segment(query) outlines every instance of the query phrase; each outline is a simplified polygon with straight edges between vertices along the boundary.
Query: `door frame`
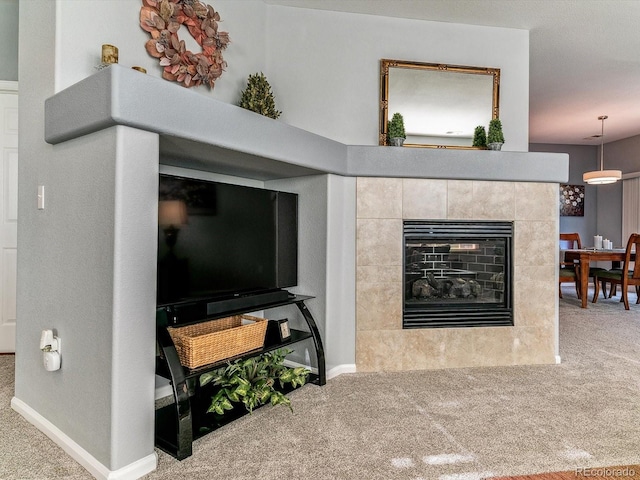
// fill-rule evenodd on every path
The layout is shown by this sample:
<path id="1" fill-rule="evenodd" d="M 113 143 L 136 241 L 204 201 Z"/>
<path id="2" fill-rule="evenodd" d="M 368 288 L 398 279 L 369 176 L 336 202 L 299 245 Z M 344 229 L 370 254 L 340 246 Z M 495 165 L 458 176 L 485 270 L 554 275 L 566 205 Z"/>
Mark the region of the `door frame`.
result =
<path id="1" fill-rule="evenodd" d="M 18 96 L 18 92 L 19 88 L 17 81 L 6 81 L 0 80 L 0 95 L 14 95 Z M 2 343 L 3 346 L 2 351 L 4 353 L 10 353 L 15 351 L 15 339 L 13 344 L 8 344 Z M 0 308 L 4 308 L 4 306 L 0 304 Z"/>
<path id="2" fill-rule="evenodd" d="M 15 81 L 8 81 L 0 80 L 0 93 L 18 93 L 19 82 Z"/>

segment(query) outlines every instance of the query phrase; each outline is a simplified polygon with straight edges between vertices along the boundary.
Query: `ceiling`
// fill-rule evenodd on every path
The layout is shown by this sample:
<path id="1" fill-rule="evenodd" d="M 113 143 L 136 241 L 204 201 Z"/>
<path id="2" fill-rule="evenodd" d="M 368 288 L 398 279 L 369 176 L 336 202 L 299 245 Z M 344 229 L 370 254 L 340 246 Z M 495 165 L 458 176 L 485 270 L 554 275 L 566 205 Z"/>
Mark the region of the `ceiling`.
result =
<path id="1" fill-rule="evenodd" d="M 598 145 L 600 141 L 601 122 L 598 116 L 609 115 L 604 126 L 606 143 L 640 134 L 640 0 L 264 0 L 269 4 L 435 21 L 524 29 L 530 30 L 530 143 L 539 143 Z"/>

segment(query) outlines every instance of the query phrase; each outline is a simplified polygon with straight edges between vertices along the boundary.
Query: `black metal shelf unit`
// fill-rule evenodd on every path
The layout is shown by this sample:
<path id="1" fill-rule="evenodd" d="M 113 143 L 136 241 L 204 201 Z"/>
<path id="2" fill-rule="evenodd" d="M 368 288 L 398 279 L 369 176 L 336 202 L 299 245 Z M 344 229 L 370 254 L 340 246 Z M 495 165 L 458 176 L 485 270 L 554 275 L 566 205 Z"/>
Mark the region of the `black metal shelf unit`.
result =
<path id="1" fill-rule="evenodd" d="M 282 342 L 266 344 L 262 347 L 232 358 L 194 369 L 183 367 L 180 363 L 177 352 L 167 329 L 168 325 L 166 307 L 159 309 L 157 325 L 157 340 L 160 351 L 156 366 L 156 373 L 170 381 L 173 393 L 173 403 L 156 410 L 155 435 L 156 446 L 180 460 L 192 455 L 192 441 L 216 428 L 214 427 L 203 427 L 195 417 L 193 406 L 200 401 L 197 394 L 197 380 L 200 375 L 224 366 L 227 362 L 252 357 L 308 339 L 313 339 L 317 361 L 317 374 L 310 374 L 309 382 L 318 385 L 326 385 L 326 374 L 323 344 L 315 321 L 304 302 L 314 297 L 295 295 L 286 300 L 255 305 L 245 309 L 235 309 L 202 319 L 201 321 L 209 321 L 213 319 L 254 311 L 265 310 L 276 307 L 295 304 L 300 311 L 308 326 L 308 332 L 291 328 L 291 338 Z M 235 412 L 224 419 L 218 426 L 228 423 L 242 416 L 245 412 Z M 193 320 L 187 323 L 198 323 Z"/>

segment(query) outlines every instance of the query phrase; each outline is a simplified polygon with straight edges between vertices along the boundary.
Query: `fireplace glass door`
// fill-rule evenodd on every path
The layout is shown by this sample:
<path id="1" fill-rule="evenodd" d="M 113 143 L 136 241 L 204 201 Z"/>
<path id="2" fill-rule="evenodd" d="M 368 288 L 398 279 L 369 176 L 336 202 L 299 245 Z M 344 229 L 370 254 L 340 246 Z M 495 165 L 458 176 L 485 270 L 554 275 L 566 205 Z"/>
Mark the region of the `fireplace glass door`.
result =
<path id="1" fill-rule="evenodd" d="M 512 289 L 513 222 L 406 220 L 404 224 L 404 291 L 403 328 L 492 326 L 513 325 Z"/>

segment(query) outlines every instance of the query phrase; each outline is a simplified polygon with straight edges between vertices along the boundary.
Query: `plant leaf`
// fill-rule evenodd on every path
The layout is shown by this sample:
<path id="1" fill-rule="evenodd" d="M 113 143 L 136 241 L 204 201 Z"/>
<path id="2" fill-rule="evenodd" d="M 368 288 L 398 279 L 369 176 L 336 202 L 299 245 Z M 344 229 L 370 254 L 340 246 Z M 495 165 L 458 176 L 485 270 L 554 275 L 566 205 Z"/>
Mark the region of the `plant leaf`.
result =
<path id="1" fill-rule="evenodd" d="M 250 389 L 251 385 L 251 384 L 245 381 L 239 384 L 234 391 L 236 394 L 243 397 L 247 395 Z"/>
<path id="2" fill-rule="evenodd" d="M 216 371 L 211 371 L 213 372 L 208 372 L 201 375 L 199 379 L 200 385 L 201 386 L 203 386 L 211 382 L 216 376 Z"/>

